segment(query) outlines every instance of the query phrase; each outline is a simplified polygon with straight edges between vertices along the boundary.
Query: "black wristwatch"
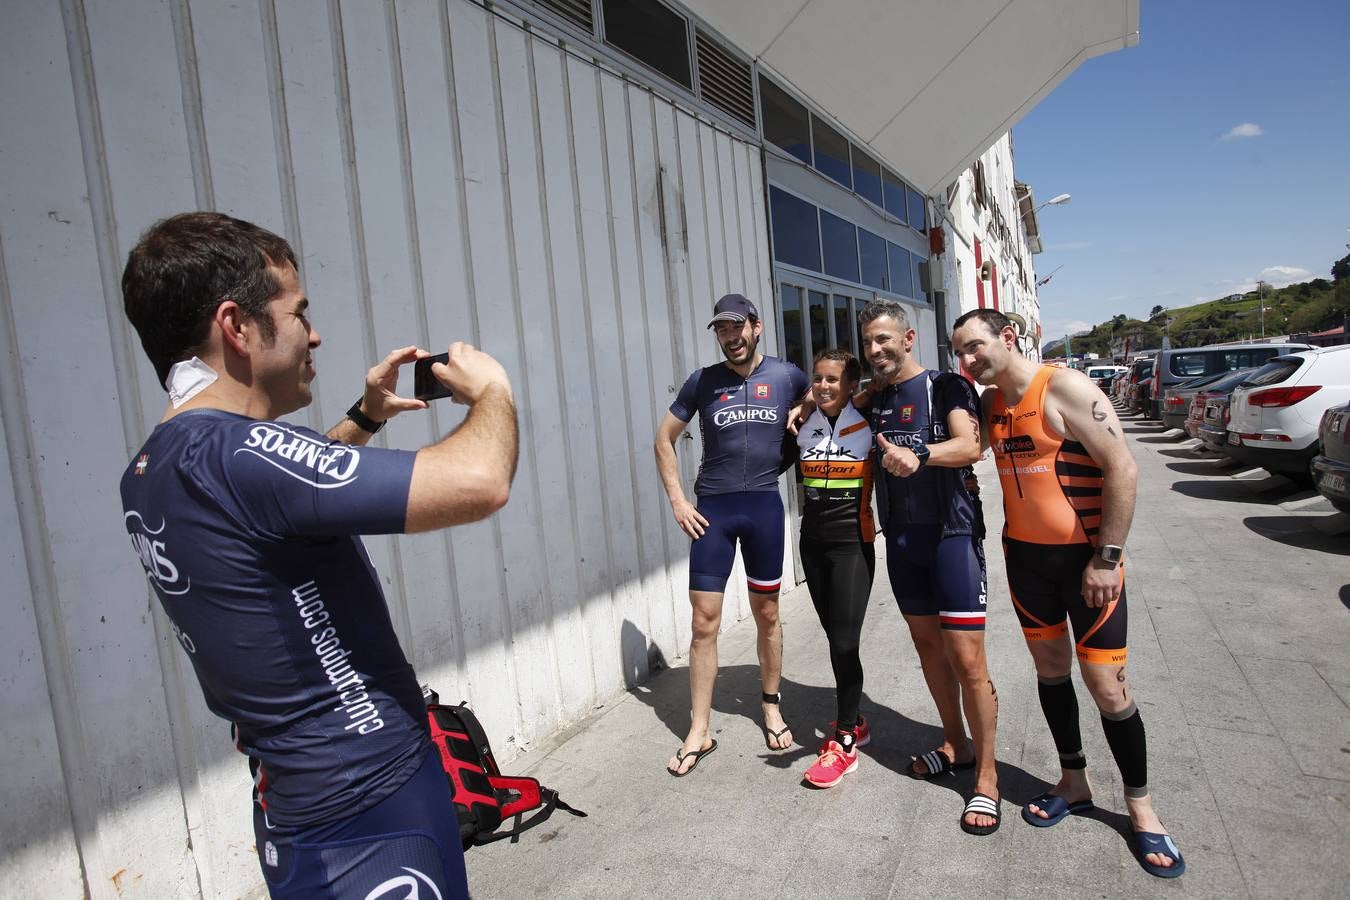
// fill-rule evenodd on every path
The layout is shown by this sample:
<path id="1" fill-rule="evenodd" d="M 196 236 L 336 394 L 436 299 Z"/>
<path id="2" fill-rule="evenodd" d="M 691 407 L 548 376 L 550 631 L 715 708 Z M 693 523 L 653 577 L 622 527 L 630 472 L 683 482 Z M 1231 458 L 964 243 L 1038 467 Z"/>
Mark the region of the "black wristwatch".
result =
<path id="1" fill-rule="evenodd" d="M 920 467 L 924 466 L 928 461 L 930 456 L 930 448 L 925 444 L 920 443 L 910 448 L 917 458 Z"/>
<path id="2" fill-rule="evenodd" d="M 385 421 L 375 421 L 362 412 L 361 404 L 365 396 L 361 396 L 346 413 L 346 417 L 356 424 L 359 428 L 373 435 L 379 432 L 386 425 Z"/>
<path id="3" fill-rule="evenodd" d="M 1097 556 L 1105 562 L 1111 565 L 1117 565 L 1122 561 L 1124 548 L 1116 545 L 1102 545 L 1097 552 Z"/>

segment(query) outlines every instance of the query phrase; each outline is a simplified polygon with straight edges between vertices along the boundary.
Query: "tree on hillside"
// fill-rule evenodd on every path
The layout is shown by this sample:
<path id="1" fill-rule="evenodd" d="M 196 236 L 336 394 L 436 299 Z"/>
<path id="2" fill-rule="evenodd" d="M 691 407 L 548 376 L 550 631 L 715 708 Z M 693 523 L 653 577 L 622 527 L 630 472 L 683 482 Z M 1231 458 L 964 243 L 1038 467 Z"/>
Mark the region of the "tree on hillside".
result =
<path id="1" fill-rule="evenodd" d="M 1160 304 L 1154 306 L 1150 312 L 1149 317 L 1150 320 L 1155 318 L 1165 312 L 1165 308 Z"/>
<path id="2" fill-rule="evenodd" d="M 1339 282 L 1343 279 L 1350 277 L 1350 254 L 1347 255 L 1334 263 L 1331 270 L 1333 281 Z"/>

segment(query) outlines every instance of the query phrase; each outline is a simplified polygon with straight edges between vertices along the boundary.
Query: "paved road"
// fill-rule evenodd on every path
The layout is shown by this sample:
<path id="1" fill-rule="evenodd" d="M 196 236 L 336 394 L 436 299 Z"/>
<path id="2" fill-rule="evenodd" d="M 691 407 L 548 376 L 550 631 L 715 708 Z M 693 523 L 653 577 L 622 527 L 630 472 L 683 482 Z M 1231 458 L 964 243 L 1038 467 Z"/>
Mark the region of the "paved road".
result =
<path id="1" fill-rule="evenodd" d="M 902 775 L 911 755 L 933 747 L 940 735 L 915 654 L 883 576 L 876 580 L 862 647 L 867 679 L 863 707 L 875 735 L 857 772 L 829 792 L 807 789 L 799 780 L 833 712 L 833 691 L 825 644 L 804 586 L 785 595 L 785 711 L 801 744 L 784 754 L 767 753 L 759 729 L 753 623 L 747 620 L 724 632 L 712 723 L 721 747 L 690 777 L 674 780 L 663 769 L 688 724 L 687 674 L 683 661 L 507 766 L 534 775 L 591 816 L 583 820 L 560 814 L 513 845 L 503 842 L 468 852 L 470 882 L 479 897 L 737 897 L 1084 896 L 1343 897 L 1350 883 L 1350 519 L 1280 478 L 1237 470 L 1157 425 L 1125 420 L 1140 470 L 1139 502 L 1127 556 L 1132 678 L 1149 735 L 1151 786 L 1159 812 L 1187 857 L 1189 873 L 1175 882 L 1144 874 L 1131 855 L 1119 780 L 1085 689 L 1079 688 L 1085 743 L 1100 812 L 1041 831 L 1022 823 L 1016 807 L 1057 780 L 1056 756 L 1038 704 L 1033 670 L 1009 603 L 1000 544 L 987 543 L 991 574 L 988 650 L 1001 701 L 998 741 L 1004 824 L 991 838 L 968 837 L 958 829 L 959 812 L 973 785 L 968 773 L 929 784 Z M 990 461 L 979 465 L 991 535 L 1003 526 L 999 493 Z"/>

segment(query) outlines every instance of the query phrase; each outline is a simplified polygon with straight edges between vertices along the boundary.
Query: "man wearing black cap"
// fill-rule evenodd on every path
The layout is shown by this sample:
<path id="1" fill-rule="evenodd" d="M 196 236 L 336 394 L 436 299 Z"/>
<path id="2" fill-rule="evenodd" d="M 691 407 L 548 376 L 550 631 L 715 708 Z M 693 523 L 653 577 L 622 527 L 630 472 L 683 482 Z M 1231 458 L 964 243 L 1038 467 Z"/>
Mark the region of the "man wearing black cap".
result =
<path id="1" fill-rule="evenodd" d="M 677 523 L 693 541 L 689 561 L 692 634 L 690 649 L 691 729 L 667 769 L 673 776 L 682 777 L 718 746 L 709 733 L 712 693 L 718 667 L 716 643 L 725 588 L 739 540 L 758 635 L 757 646 L 761 672 L 765 742 L 770 750 L 786 750 L 794 742 L 779 708 L 782 640 L 777 611 L 784 549 L 784 511 L 777 483 L 790 409 L 805 395 L 810 382 L 796 365 L 757 352 L 763 327 L 755 304 L 740 294 L 729 294 L 718 300 L 710 323 L 726 361 L 700 369 L 689 376 L 659 427 L 654 447 L 658 468 Z M 687 500 L 678 475 L 675 443 L 695 414 L 699 414 L 704 453 L 695 487 L 696 505 Z"/>

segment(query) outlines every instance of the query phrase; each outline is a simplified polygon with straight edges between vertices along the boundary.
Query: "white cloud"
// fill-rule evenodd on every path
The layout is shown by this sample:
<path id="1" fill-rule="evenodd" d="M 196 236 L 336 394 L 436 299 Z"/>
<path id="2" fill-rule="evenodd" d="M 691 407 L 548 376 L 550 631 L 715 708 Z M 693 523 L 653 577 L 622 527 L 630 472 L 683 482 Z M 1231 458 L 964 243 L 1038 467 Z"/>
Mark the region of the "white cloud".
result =
<path id="1" fill-rule="evenodd" d="M 1221 136 L 1219 140 L 1230 140 L 1246 138 L 1252 138 L 1261 136 L 1265 133 L 1260 126 L 1254 123 L 1247 122 L 1237 125 L 1228 132 Z"/>
<path id="2" fill-rule="evenodd" d="M 1315 277 L 1313 272 L 1300 267 L 1277 265 L 1267 267 L 1255 276 L 1233 282 L 1236 286 L 1233 293 L 1243 293 L 1256 290 L 1258 281 L 1264 281 L 1273 287 L 1277 288 L 1310 280 Z"/>
<path id="3" fill-rule="evenodd" d="M 1051 319 L 1043 322 L 1042 327 L 1043 337 L 1047 339 L 1062 338 L 1065 334 L 1072 335 L 1091 330 L 1094 326 L 1093 323 L 1080 320 Z"/>

